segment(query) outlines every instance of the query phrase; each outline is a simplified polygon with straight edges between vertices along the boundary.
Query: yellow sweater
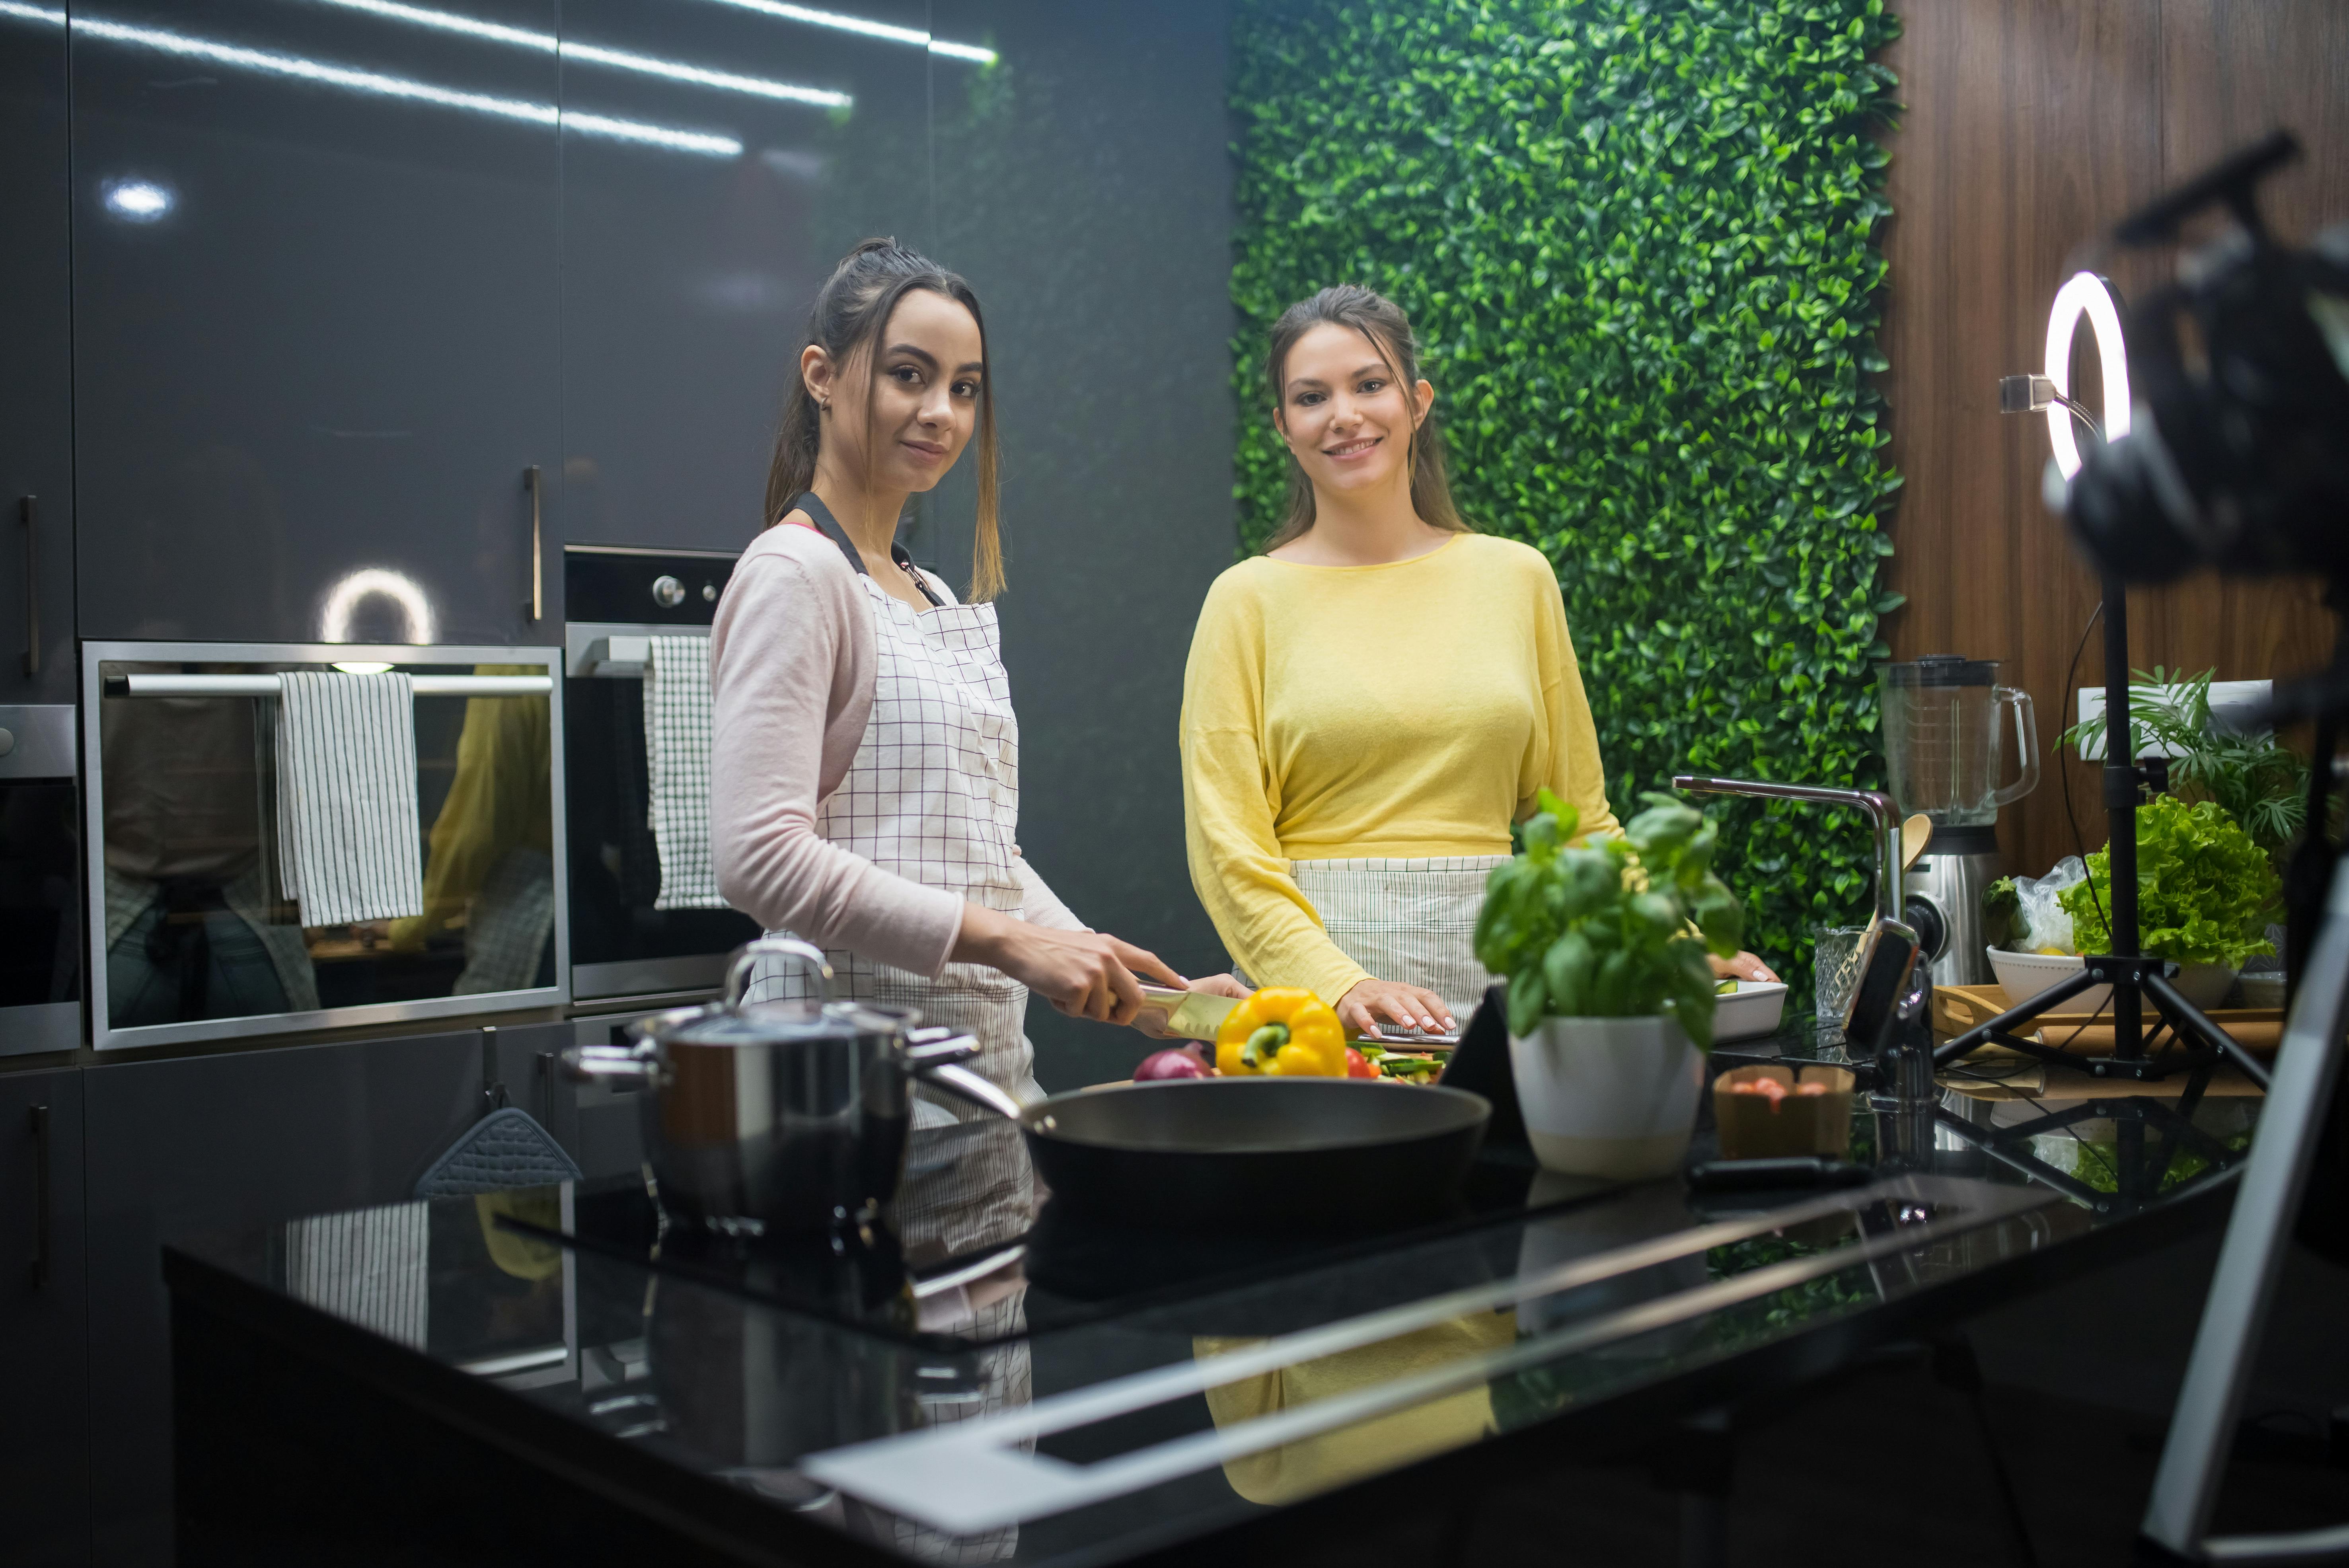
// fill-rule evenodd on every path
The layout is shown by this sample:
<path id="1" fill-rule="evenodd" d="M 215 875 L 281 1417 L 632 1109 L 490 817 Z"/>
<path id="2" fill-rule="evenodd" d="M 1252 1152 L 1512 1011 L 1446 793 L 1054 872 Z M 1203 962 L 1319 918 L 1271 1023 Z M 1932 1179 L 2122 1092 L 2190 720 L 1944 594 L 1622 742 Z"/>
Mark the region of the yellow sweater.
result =
<path id="1" fill-rule="evenodd" d="M 1189 862 L 1195 886 L 1233 958 L 1257 984 L 1305 985 L 1332 1003 L 1368 975 L 1330 941 L 1289 873 L 1291 861 L 1507 854 L 1511 824 L 1530 813 L 1537 789 L 1547 785 L 1579 809 L 1582 832 L 1618 829 L 1554 571 L 1530 546 L 1490 536 L 1462 534 L 1423 557 L 1373 567 L 1319 567 L 1256 557 L 1225 571 L 1208 592 L 1187 663 L 1181 727 Z"/>

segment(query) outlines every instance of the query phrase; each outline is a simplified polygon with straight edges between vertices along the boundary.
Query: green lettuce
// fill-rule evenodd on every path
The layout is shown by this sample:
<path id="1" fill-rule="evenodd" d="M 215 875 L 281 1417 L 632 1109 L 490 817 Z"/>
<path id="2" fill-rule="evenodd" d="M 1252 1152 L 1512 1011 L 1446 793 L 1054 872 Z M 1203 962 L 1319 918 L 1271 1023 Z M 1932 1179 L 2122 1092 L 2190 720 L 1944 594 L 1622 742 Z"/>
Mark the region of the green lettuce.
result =
<path id="1" fill-rule="evenodd" d="M 2282 886 L 2267 855 L 2220 805 L 2207 800 L 2190 806 L 2174 797 L 2160 795 L 2137 811 L 2140 944 L 2142 953 L 2181 964 L 2220 964 L 2238 967 L 2249 957 L 2273 952 L 2261 932 Z M 2084 954 L 2109 952 L 2110 867 L 2108 847 L 2087 857 L 2088 881 L 2064 890 L 2059 902 L 2072 919 L 2077 949 Z"/>

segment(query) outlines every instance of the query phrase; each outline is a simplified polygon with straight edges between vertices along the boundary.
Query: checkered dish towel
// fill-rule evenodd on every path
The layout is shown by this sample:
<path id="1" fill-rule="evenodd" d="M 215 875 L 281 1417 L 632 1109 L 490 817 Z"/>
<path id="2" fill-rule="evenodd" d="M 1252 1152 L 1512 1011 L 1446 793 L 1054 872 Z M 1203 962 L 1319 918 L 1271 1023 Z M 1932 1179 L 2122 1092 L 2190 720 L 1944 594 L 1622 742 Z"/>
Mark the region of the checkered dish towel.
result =
<path id="1" fill-rule="evenodd" d="M 653 636 L 644 678 L 645 718 L 649 779 L 647 816 L 660 861 L 660 888 L 655 909 L 726 908 L 716 884 L 709 832 L 710 751 L 713 725 L 708 635 Z"/>
<path id="2" fill-rule="evenodd" d="M 283 673 L 278 723 L 278 849 L 285 892 L 300 905 L 302 924 L 313 927 L 414 916 L 423 912 L 418 767 L 411 681 L 406 674 Z"/>

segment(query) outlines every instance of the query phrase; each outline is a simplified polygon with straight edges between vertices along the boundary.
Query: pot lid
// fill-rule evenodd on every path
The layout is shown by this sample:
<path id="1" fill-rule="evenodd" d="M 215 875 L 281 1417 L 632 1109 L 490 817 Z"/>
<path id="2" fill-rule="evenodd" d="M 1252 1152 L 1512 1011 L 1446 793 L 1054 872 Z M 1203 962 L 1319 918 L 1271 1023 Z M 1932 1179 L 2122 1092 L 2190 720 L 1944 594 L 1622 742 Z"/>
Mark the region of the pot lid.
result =
<path id="1" fill-rule="evenodd" d="M 1925 655 L 1912 662 L 1889 664 L 1879 666 L 1882 678 L 1891 686 L 1908 687 L 1987 686 L 1995 683 L 1998 661 L 1969 659 L 1956 655 Z"/>
<path id="2" fill-rule="evenodd" d="M 659 1015 L 635 1026 L 631 1031 L 669 1044 L 722 1047 L 769 1045 L 804 1040 L 849 1039 L 873 1036 L 898 1037 L 919 1023 L 920 1015 L 912 1009 L 879 1006 L 854 1001 L 822 1002 L 811 998 L 757 1003 L 731 1010 L 721 1003 Z"/>

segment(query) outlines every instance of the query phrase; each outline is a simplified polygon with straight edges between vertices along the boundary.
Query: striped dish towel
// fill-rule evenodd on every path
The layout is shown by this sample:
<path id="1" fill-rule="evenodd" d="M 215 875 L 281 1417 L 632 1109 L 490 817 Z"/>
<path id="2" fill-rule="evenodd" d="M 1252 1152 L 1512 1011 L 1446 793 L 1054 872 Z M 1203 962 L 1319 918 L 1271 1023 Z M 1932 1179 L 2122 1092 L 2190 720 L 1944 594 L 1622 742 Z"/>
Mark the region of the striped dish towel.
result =
<path id="1" fill-rule="evenodd" d="M 658 851 L 661 888 L 653 906 L 657 910 L 726 907 L 716 884 L 709 834 L 710 749 L 713 725 L 708 635 L 653 636 L 644 678 L 644 702 L 649 780 L 647 818 Z"/>
<path id="2" fill-rule="evenodd" d="M 406 674 L 283 673 L 277 737 L 277 824 L 279 856 L 285 892 L 300 905 L 302 924 L 312 927 L 414 916 L 423 912 L 418 770 L 411 682 Z"/>

